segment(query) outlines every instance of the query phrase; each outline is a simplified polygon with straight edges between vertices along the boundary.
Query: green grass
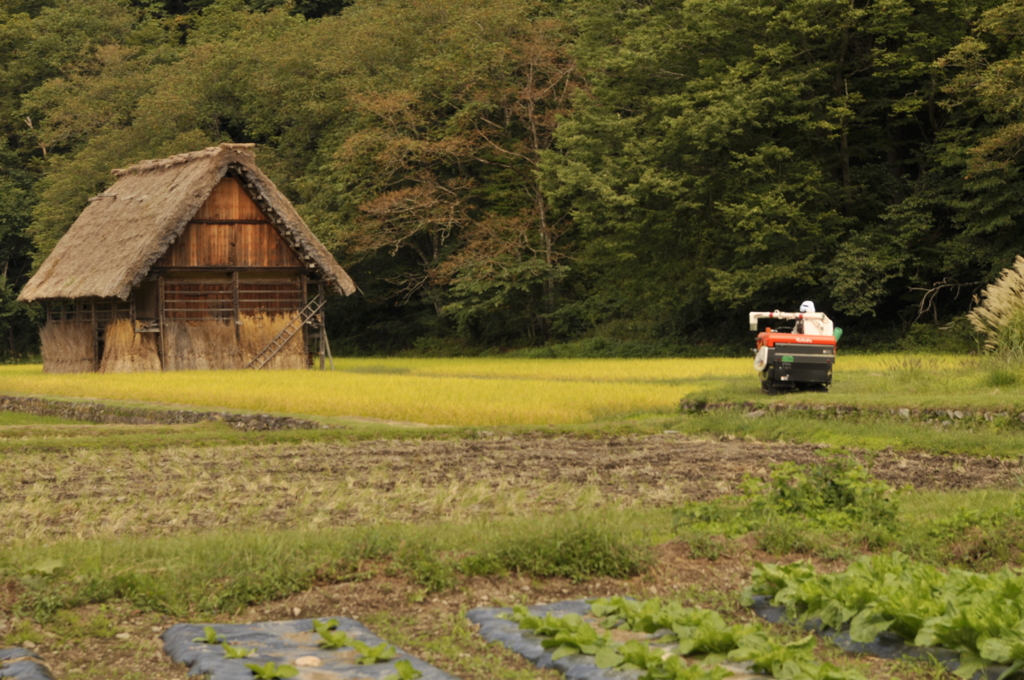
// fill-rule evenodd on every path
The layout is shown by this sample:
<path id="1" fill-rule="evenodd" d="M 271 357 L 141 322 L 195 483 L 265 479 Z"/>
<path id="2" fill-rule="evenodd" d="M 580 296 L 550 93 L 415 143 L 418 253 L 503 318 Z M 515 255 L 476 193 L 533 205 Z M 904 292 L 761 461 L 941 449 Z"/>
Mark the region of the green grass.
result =
<path id="1" fill-rule="evenodd" d="M 0 427 L 0 453 L 55 453 L 80 450 L 91 451 L 151 451 L 155 449 L 187 446 L 192 448 L 262 444 L 341 443 L 376 439 L 443 438 L 473 435 L 462 428 L 408 428 L 379 423 L 355 421 L 346 426 L 315 430 L 240 431 L 223 422 L 207 422 L 185 425 L 105 425 L 45 418 L 40 426 L 20 423 Z"/>
<path id="2" fill-rule="evenodd" d="M 826 444 L 834 447 L 863 449 L 868 451 L 901 450 L 918 450 L 941 454 L 956 454 L 1018 458 L 1024 450 L 1024 428 L 1016 418 L 1004 418 L 992 422 L 940 420 L 931 423 L 870 414 L 841 416 L 800 411 L 783 411 L 765 414 L 755 418 L 737 410 L 722 410 L 682 416 L 675 420 L 664 422 L 666 428 L 697 436 L 728 434 L 739 437 L 749 437 L 760 440 Z"/>
<path id="3" fill-rule="evenodd" d="M 1024 512 L 1019 505 L 1024 487 L 1023 482 L 1021 488 L 1010 490 L 998 489 L 978 490 L 970 493 L 938 492 L 909 494 L 903 501 L 903 521 L 899 537 L 900 549 L 920 559 L 941 564 L 948 564 L 987 571 L 1011 564 L 1021 564 L 1024 545 Z"/>
<path id="4" fill-rule="evenodd" d="M 894 490 L 888 502 L 894 504 L 896 516 L 884 521 L 869 517 L 858 517 L 858 510 L 845 517 L 820 509 L 813 512 L 793 512 L 773 503 L 746 506 L 724 497 L 710 503 L 691 503 L 675 519 L 680 538 L 689 545 L 691 556 L 716 559 L 729 552 L 730 539 L 749 533 L 757 547 L 771 554 L 783 555 L 795 553 L 830 560 L 849 560 L 862 553 L 900 551 L 922 561 L 942 566 L 987 571 L 1024 563 L 1024 507 L 1021 503 L 1021 489 L 977 489 L 966 491 L 918 491 L 911 489 Z"/>
<path id="5" fill-rule="evenodd" d="M 540 576 L 560 576 L 576 581 L 596 576 L 626 577 L 646 569 L 652 527 L 660 527 L 662 537 L 669 521 L 665 512 L 582 513 L 539 524 L 534 517 L 494 522 L 480 521 L 460 526 L 456 532 L 447 524 L 368 526 L 300 531 L 233 531 L 164 537 L 66 540 L 44 547 L 26 544 L 7 547 L 0 557 L 0 574 L 23 591 L 17 605 L 21 612 L 46 622 L 62 610 L 121 599 L 144 611 L 156 611 L 181 616 L 233 611 L 302 591 L 316 583 L 368 578 L 380 570 L 403 574 L 430 592 L 451 588 L 459 576 L 491 576 L 522 572 Z"/>
<path id="6" fill-rule="evenodd" d="M 972 510 L 980 512 L 997 512 L 1005 509 L 1021 498 L 1021 494 L 1024 490 L 1024 479 L 1020 489 L 984 489 L 966 492 L 919 491 L 904 497 L 901 501 L 902 508 L 901 521 L 908 530 L 927 526 L 937 520 L 943 519 L 961 510 Z"/>
<path id="7" fill-rule="evenodd" d="M 75 422 L 57 417 L 45 416 L 40 416 L 8 411 L 0 411 L 0 428 L 8 428 L 18 426 L 61 425 L 67 425 Z M 5 429 L 0 429 L 0 437 L 4 436 Z"/>

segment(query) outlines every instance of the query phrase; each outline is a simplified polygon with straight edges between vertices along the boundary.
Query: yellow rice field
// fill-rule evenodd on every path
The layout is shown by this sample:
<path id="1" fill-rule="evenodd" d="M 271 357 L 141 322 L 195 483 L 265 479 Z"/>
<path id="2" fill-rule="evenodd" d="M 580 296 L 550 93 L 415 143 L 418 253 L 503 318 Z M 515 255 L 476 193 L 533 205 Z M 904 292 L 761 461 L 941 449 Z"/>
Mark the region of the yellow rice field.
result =
<path id="1" fill-rule="evenodd" d="M 360 417 L 438 425 L 477 426 L 579 424 L 643 413 L 673 413 L 681 399 L 696 391 L 715 389 L 738 378 L 749 377 L 751 391 L 757 386 L 750 359 L 523 359 L 487 358 L 429 359 L 363 358 L 335 360 L 335 371 L 188 371 L 161 373 L 85 374 L 43 374 L 41 366 L 0 366 L 0 394 L 41 395 L 105 399 L 181 405 L 197 408 L 246 410 L 328 417 Z M 888 359 L 882 355 L 842 357 L 843 371 L 881 370 Z"/>
<path id="2" fill-rule="evenodd" d="M 736 376 L 749 372 L 749 360 L 723 359 L 601 360 L 489 359 L 337 359 L 334 371 L 224 371 L 105 374 L 43 374 L 41 366 L 0 366 L 0 394 L 61 396 L 119 400 L 332 417 L 354 416 L 440 425 L 501 426 L 581 423 L 638 413 L 669 413 L 692 389 L 705 388 L 715 377 Z"/>

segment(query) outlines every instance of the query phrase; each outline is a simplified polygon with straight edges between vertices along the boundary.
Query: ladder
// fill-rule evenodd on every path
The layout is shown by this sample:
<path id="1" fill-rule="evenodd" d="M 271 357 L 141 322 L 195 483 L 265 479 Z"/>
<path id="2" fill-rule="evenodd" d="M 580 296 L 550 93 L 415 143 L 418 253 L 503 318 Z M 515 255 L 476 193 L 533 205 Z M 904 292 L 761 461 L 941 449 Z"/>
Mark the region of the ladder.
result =
<path id="1" fill-rule="evenodd" d="M 324 296 L 317 295 L 300 311 L 292 318 L 289 322 L 260 353 L 255 356 L 245 367 L 259 370 L 272 360 L 275 355 L 311 320 L 317 315 L 325 304 Z"/>

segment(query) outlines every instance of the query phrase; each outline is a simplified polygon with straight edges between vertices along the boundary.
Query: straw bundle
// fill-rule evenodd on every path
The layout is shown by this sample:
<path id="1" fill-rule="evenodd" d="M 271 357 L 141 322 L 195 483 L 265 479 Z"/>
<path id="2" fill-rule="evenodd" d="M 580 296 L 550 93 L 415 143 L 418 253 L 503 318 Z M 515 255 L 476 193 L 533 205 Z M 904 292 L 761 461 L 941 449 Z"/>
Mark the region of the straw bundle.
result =
<path id="1" fill-rule="evenodd" d="M 44 372 L 51 373 L 64 373 L 91 372 L 96 370 L 95 343 L 94 329 L 91 322 L 48 322 L 40 331 Z"/>
<path id="2" fill-rule="evenodd" d="M 202 322 L 176 322 L 165 324 L 165 370 L 203 370 L 236 369 L 242 367 L 233 325 L 215 321 Z"/>
<path id="3" fill-rule="evenodd" d="M 125 319 L 119 319 L 112 322 L 106 326 L 103 356 L 100 366 L 100 372 L 119 372 L 160 371 L 161 367 L 155 333 L 135 333 L 132 321 Z"/>
<path id="4" fill-rule="evenodd" d="M 243 314 L 240 318 L 240 343 L 243 365 L 247 365 L 250 361 L 267 347 L 288 324 L 292 316 L 258 313 L 256 314 Z M 307 368 L 308 360 L 303 340 L 303 334 L 300 329 L 263 368 L 283 370 Z"/>
<path id="5" fill-rule="evenodd" d="M 967 316 L 973 327 L 986 336 L 985 347 L 992 351 L 1000 351 L 1017 360 L 1024 360 L 1024 258 L 1018 255 L 1012 268 L 1004 269 L 994 283 L 988 285 L 981 294 L 982 302 L 970 312 Z"/>

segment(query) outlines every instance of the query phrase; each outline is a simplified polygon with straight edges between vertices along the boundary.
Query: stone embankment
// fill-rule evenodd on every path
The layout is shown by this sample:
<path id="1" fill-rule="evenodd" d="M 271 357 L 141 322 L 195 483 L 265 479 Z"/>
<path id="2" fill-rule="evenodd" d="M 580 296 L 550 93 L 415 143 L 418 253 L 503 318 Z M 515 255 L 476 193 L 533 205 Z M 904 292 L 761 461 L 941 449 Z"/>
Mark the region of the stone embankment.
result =
<path id="1" fill-rule="evenodd" d="M 301 429 L 325 429 L 328 425 L 310 420 L 265 414 L 214 412 L 187 410 L 131 407 L 92 401 L 66 401 L 33 397 L 0 396 L 0 410 L 42 416 L 48 416 L 93 423 L 116 424 L 192 424 L 204 422 L 223 422 L 238 430 L 247 431 Z"/>

